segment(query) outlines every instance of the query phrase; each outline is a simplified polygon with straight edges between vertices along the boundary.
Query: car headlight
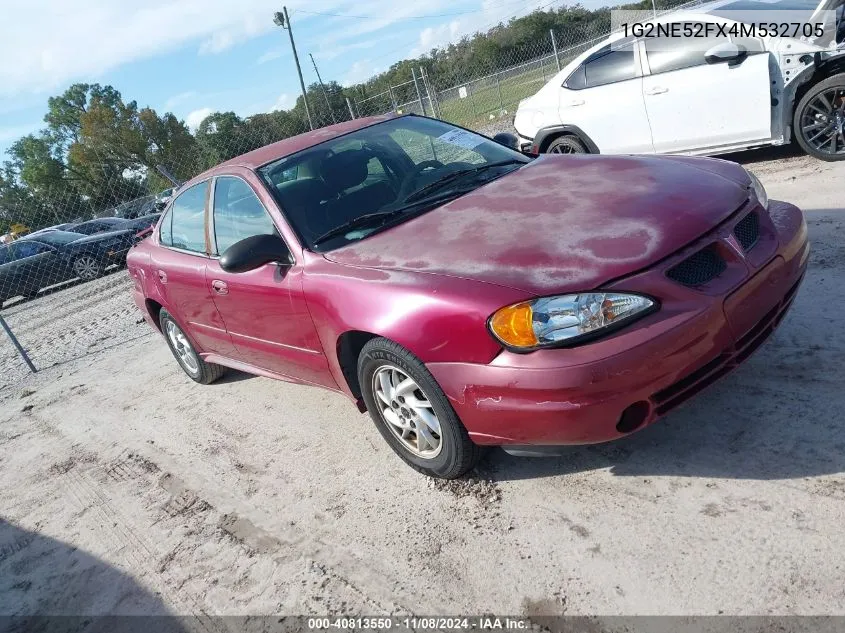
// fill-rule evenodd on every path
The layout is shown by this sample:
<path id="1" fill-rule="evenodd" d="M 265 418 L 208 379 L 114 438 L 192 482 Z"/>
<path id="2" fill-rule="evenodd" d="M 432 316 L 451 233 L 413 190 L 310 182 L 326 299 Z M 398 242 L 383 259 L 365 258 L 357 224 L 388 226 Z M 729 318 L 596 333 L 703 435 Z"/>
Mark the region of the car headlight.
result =
<path id="1" fill-rule="evenodd" d="M 496 311 L 488 320 L 488 326 L 494 337 L 507 347 L 520 351 L 528 351 L 539 348 L 569 346 L 606 333 L 654 310 L 657 306 L 655 301 L 646 297 L 632 294 L 592 292 L 540 298 L 507 306 Z"/>
<path id="2" fill-rule="evenodd" d="M 749 171 L 745 170 L 751 181 L 750 189 L 752 189 L 759 203 L 766 209 L 768 209 L 768 198 L 767 193 L 764 187 L 757 177 Z"/>

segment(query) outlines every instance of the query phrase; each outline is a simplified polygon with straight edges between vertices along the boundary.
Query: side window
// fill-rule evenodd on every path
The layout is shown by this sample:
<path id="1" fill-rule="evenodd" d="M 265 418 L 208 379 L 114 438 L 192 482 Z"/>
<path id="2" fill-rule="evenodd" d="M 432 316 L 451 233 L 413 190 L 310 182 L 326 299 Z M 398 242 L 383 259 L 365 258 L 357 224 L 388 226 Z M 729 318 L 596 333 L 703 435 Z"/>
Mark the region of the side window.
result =
<path id="1" fill-rule="evenodd" d="M 170 212 L 171 232 L 171 245 L 176 248 L 202 253 L 206 253 L 205 240 L 205 229 L 204 212 L 208 185 L 207 181 L 193 186 L 182 193 L 175 199 Z"/>
<path id="2" fill-rule="evenodd" d="M 579 90 L 586 87 L 586 64 L 581 64 L 567 79 L 564 83 L 564 87 L 574 90 Z"/>
<path id="3" fill-rule="evenodd" d="M 692 37 L 660 37 L 644 38 L 648 63 L 652 74 L 674 71 L 706 64 L 705 54 L 708 49 L 717 44 L 729 41 L 727 37 L 717 37 L 713 34 L 708 36 L 703 23 L 689 22 L 691 23 L 675 23 L 671 25 L 677 33 L 696 35 Z"/>
<path id="4" fill-rule="evenodd" d="M 20 241 L 12 244 L 12 255 L 15 260 L 26 258 L 52 250 L 47 246 L 36 242 L 26 241 Z"/>
<path id="5" fill-rule="evenodd" d="M 585 84 L 587 88 L 610 84 L 636 78 L 636 67 L 634 54 L 633 43 L 623 45 L 611 45 L 599 51 L 584 63 L 585 73 Z"/>
<path id="6" fill-rule="evenodd" d="M 278 233 L 269 215 L 251 187 L 240 178 L 230 177 L 218 177 L 215 186 L 213 211 L 214 229 L 217 253 L 221 254 L 233 244 L 248 237 L 265 234 L 270 235 Z"/>
<path id="7" fill-rule="evenodd" d="M 10 248 L 6 246 L 0 246 L 0 265 L 8 263 L 11 259 L 11 255 Z"/>

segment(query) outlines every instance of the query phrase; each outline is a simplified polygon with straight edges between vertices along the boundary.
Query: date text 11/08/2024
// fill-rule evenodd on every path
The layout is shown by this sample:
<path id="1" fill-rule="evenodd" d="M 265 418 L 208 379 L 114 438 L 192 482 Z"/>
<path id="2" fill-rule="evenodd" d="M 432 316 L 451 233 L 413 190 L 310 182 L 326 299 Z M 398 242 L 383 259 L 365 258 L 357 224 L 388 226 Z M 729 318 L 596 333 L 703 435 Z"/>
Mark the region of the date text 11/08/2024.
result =
<path id="1" fill-rule="evenodd" d="M 416 631 L 473 630 L 529 630 L 532 625 L 530 620 L 517 617 L 501 617 L 489 616 L 467 617 L 424 617 L 386 616 L 384 617 L 320 617 L 308 618 L 307 625 L 309 630 L 315 631 L 344 630 L 386 630 L 395 629 L 399 630 L 408 629 Z"/>

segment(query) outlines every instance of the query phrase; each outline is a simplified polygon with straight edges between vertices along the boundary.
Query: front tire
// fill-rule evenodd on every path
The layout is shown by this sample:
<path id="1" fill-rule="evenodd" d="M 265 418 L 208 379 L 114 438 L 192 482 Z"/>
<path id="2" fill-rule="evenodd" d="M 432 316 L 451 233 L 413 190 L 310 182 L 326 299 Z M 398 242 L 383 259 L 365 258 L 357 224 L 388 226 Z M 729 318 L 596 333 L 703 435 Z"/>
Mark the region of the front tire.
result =
<path id="1" fill-rule="evenodd" d="M 802 98 L 796 107 L 793 119 L 793 129 L 797 142 L 806 153 L 818 159 L 826 161 L 836 161 L 845 160 L 845 73 L 841 73 L 823 80 L 811 88 Z"/>
<path id="2" fill-rule="evenodd" d="M 553 154 L 581 154 L 588 153 L 585 145 L 579 138 L 573 135 L 568 134 L 555 138 L 546 149 L 544 153 Z"/>
<path id="3" fill-rule="evenodd" d="M 82 254 L 73 261 L 73 269 L 75 274 L 83 281 L 90 281 L 102 276 L 104 269 L 103 263 L 96 257 L 90 254 Z"/>
<path id="4" fill-rule="evenodd" d="M 358 376 L 363 398 L 376 427 L 395 453 L 415 470 L 432 477 L 451 479 L 459 477 L 474 467 L 482 455 L 482 448 L 472 442 L 466 430 L 440 387 L 421 361 L 400 345 L 383 338 L 375 338 L 366 343 L 358 358 Z"/>
<path id="5" fill-rule="evenodd" d="M 192 343 L 167 310 L 162 308 L 159 317 L 160 326 L 171 352 L 185 373 L 193 380 L 201 384 L 211 384 L 222 376 L 226 371 L 224 367 L 204 361 L 196 351 Z"/>

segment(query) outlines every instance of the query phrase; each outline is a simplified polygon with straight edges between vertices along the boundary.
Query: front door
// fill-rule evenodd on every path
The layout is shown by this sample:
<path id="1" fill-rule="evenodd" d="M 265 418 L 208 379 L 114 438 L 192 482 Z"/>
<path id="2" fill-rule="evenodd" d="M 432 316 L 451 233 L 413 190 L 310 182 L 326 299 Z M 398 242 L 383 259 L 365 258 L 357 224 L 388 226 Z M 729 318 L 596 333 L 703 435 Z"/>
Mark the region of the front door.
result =
<path id="1" fill-rule="evenodd" d="M 704 56 L 711 46 L 730 42 L 727 37 L 692 38 L 657 38 L 644 39 L 645 58 L 651 73 L 643 78 L 643 96 L 651 126 L 655 152 L 662 153 L 699 151 L 768 141 L 771 137 L 771 98 L 769 64 L 769 54 L 762 51 L 762 46 L 753 47 L 756 40 L 747 39 L 744 43 L 750 48 L 748 57 L 738 63 L 723 62 L 707 64 Z M 683 23 L 682 27 L 696 33 L 701 23 Z"/>
<path id="2" fill-rule="evenodd" d="M 284 266 L 268 264 L 254 270 L 240 273 L 229 273 L 221 269 L 217 258 L 208 261 L 207 284 L 237 351 L 237 358 L 246 363 L 273 373 L 337 389 L 308 309 L 302 287 L 302 270 L 300 265 Z M 222 254 L 231 245 L 250 236 L 265 234 L 280 235 L 272 220 L 250 185 L 237 176 L 220 176 L 215 179 L 212 220 L 210 230 L 216 255 Z"/>

